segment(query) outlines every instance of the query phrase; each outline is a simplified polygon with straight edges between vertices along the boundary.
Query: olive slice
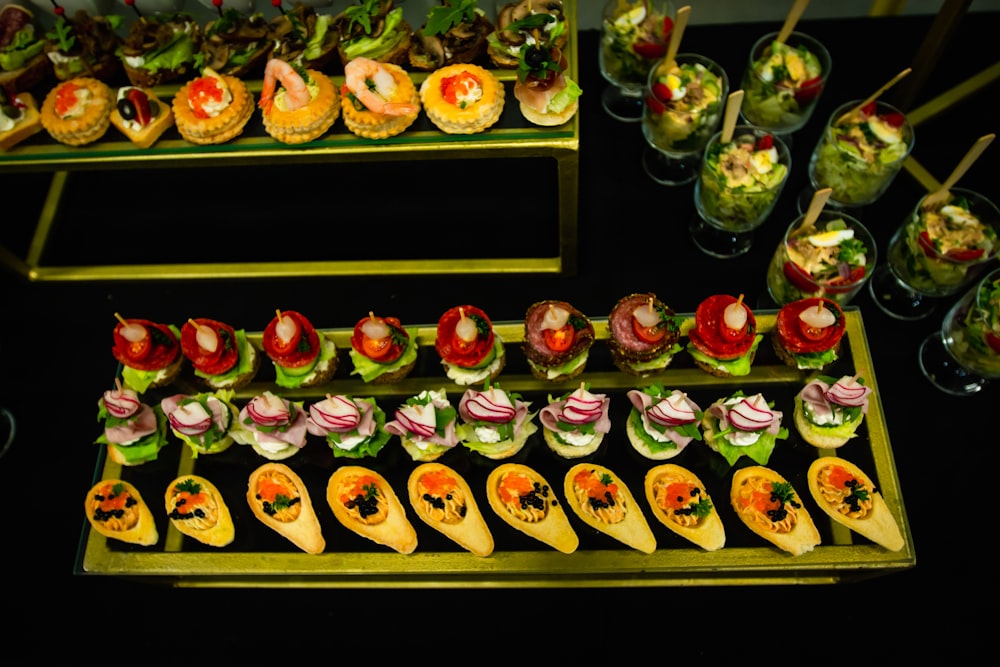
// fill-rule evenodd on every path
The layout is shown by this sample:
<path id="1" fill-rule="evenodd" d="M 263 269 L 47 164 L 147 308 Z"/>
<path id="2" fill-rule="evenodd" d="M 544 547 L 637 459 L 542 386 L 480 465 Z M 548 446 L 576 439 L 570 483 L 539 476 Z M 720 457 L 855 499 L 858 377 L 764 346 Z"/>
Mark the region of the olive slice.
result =
<path id="1" fill-rule="evenodd" d="M 137 111 L 133 102 L 127 98 L 121 98 L 117 104 L 117 109 L 124 120 L 133 120 L 137 115 Z"/>

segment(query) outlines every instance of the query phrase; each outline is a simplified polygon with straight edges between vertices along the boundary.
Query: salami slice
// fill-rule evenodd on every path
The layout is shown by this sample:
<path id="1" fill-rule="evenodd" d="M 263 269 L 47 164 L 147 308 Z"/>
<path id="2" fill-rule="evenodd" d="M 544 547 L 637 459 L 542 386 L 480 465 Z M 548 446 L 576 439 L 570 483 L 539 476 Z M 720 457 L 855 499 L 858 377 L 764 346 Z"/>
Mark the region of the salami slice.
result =
<path id="1" fill-rule="evenodd" d="M 491 321 L 484 311 L 474 306 L 465 305 L 451 308 L 442 315 L 437 325 L 435 345 L 437 351 L 445 362 L 464 368 L 472 368 L 481 363 L 494 348 L 494 334 Z M 475 340 L 467 343 L 456 336 L 456 327 L 462 319 L 463 315 L 475 322 L 477 333 Z"/>
<path id="2" fill-rule="evenodd" d="M 125 366 L 144 371 L 155 371 L 165 368 L 174 362 L 180 353 L 180 344 L 177 336 L 169 326 L 143 319 L 129 319 L 127 323 L 145 326 L 150 342 L 148 346 L 143 346 L 142 353 L 138 356 L 132 352 L 134 347 L 122 334 L 122 330 L 125 325 L 119 322 L 113 333 L 114 342 L 113 353 L 114 357 Z"/>
<path id="3" fill-rule="evenodd" d="M 301 338 L 298 345 L 291 351 L 287 353 L 282 353 L 278 351 L 276 328 L 278 323 L 278 317 L 273 318 L 264 331 L 261 342 L 266 353 L 273 361 L 286 368 L 297 368 L 309 364 L 316 358 L 320 351 L 320 345 L 319 334 L 307 318 L 303 315 L 295 311 L 282 311 L 282 317 L 291 317 L 299 324 Z"/>
<path id="4" fill-rule="evenodd" d="M 198 318 L 193 320 L 195 324 L 188 322 L 184 324 L 181 330 L 181 347 L 184 355 L 189 359 L 196 370 L 213 375 L 222 374 L 229 370 L 237 363 L 239 355 L 236 342 L 236 334 L 232 327 L 222 322 L 206 318 Z M 214 352 L 209 352 L 200 346 L 197 341 L 198 326 L 206 326 L 212 329 L 218 338 L 218 346 Z"/>
<path id="5" fill-rule="evenodd" d="M 798 300 L 784 306 L 777 315 L 775 326 L 780 343 L 791 353 L 800 354 L 826 351 L 836 346 L 844 335 L 846 326 L 844 314 L 838 303 L 829 299 L 817 297 Z M 820 330 L 808 327 L 800 318 L 801 313 L 811 308 L 816 308 L 820 303 L 835 316 L 835 323 Z"/>
<path id="6" fill-rule="evenodd" d="M 750 350 L 754 342 L 756 334 L 756 319 L 750 307 L 743 304 L 747 314 L 746 329 L 739 338 L 731 338 L 723 333 L 725 308 L 738 300 L 730 295 L 713 295 L 702 301 L 695 312 L 695 327 L 689 331 L 688 336 L 692 344 L 703 353 L 718 359 L 733 359 L 741 356 Z"/>

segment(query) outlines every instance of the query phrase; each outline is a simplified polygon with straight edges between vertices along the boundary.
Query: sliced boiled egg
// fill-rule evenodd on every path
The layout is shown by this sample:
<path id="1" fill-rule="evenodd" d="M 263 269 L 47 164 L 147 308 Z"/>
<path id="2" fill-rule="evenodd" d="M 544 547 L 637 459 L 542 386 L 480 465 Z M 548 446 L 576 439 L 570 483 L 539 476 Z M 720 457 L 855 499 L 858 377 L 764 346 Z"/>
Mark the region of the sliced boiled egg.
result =
<path id="1" fill-rule="evenodd" d="M 951 221 L 959 225 L 975 225 L 979 224 L 979 220 L 967 210 L 957 206 L 947 205 L 940 209 L 940 213 L 945 216 Z"/>
<path id="2" fill-rule="evenodd" d="M 778 162 L 779 158 L 777 150 L 772 147 L 771 149 L 752 152 L 750 158 L 750 164 L 755 173 L 760 174 L 770 173 L 774 169 L 774 164 Z"/>
<path id="3" fill-rule="evenodd" d="M 630 25 L 637 26 L 641 24 L 646 18 L 646 11 L 645 4 L 641 4 L 619 16 L 615 21 L 616 24 L 620 26 L 626 26 Z"/>
<path id="4" fill-rule="evenodd" d="M 876 115 L 868 119 L 868 125 L 873 134 L 881 141 L 887 144 L 894 144 L 902 141 L 902 134 L 901 129 L 893 126 L 885 122 Z"/>
<path id="5" fill-rule="evenodd" d="M 674 74 L 668 74 L 666 78 L 666 84 L 672 94 L 670 99 L 675 101 L 683 98 L 686 93 L 686 88 L 682 83 L 681 78 Z"/>
<path id="6" fill-rule="evenodd" d="M 844 241 L 854 237 L 854 229 L 841 229 L 839 230 L 831 230 L 808 236 L 807 239 L 811 245 L 818 247 L 833 247 L 838 245 Z"/>

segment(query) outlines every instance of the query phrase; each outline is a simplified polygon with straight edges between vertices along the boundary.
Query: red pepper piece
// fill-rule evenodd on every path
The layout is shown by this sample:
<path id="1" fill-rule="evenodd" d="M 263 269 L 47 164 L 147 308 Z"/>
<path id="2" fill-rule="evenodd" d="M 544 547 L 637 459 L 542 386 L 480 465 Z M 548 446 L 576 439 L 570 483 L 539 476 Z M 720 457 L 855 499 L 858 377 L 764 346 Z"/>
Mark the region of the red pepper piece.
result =
<path id="1" fill-rule="evenodd" d="M 646 97 L 646 104 L 649 108 L 654 114 L 663 114 L 666 110 L 665 105 L 652 94 Z"/>
<path id="2" fill-rule="evenodd" d="M 755 148 L 757 150 L 770 150 L 773 146 L 773 135 L 767 134 L 758 139 Z"/>
<path id="3" fill-rule="evenodd" d="M 1000 355 L 1000 336 L 997 335 L 991 332 L 987 332 L 985 336 L 986 341 L 989 346 L 996 352 Z"/>
<path id="4" fill-rule="evenodd" d="M 804 81 L 799 87 L 794 94 L 795 100 L 801 105 L 807 104 L 819 96 L 823 89 L 823 82 L 822 77 L 818 76 Z"/>
<path id="5" fill-rule="evenodd" d="M 873 101 L 865 105 L 862 109 L 862 113 L 867 117 L 869 117 L 876 114 L 877 108 L 877 102 Z"/>
<path id="6" fill-rule="evenodd" d="M 661 82 L 657 82 L 652 87 L 652 93 L 657 100 L 663 102 L 667 102 L 672 100 L 672 94 L 669 87 L 665 84 Z"/>
<path id="7" fill-rule="evenodd" d="M 926 256 L 934 258 L 937 258 L 939 255 L 935 246 L 929 235 L 926 231 L 920 233 L 918 241 L 920 247 Z"/>
<path id="8" fill-rule="evenodd" d="M 638 41 L 632 45 L 632 49 L 640 56 L 646 59 L 652 60 L 660 58 L 664 56 L 666 52 L 666 45 L 652 42 Z"/>
<path id="9" fill-rule="evenodd" d="M 786 279 L 796 288 L 804 292 L 814 292 L 818 290 L 818 284 L 810 278 L 808 273 L 792 261 L 786 261 L 783 267 L 783 272 Z"/>
<path id="10" fill-rule="evenodd" d="M 134 120 L 144 127 L 151 121 L 151 112 L 148 97 L 145 92 L 137 88 L 131 88 L 126 95 L 127 99 L 132 102 L 136 115 Z"/>
<path id="11" fill-rule="evenodd" d="M 903 126 L 905 122 L 905 116 L 901 113 L 891 112 L 893 113 L 888 113 L 882 116 L 882 120 L 887 124 L 895 128 Z"/>

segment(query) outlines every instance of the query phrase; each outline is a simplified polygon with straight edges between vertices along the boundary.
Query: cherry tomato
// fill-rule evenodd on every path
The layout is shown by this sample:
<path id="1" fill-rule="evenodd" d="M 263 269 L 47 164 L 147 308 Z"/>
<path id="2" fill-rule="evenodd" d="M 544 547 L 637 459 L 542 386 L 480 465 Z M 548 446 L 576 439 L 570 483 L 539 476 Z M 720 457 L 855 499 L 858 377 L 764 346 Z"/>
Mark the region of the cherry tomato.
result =
<path id="1" fill-rule="evenodd" d="M 666 334 L 666 326 L 661 322 L 653 326 L 647 327 L 643 326 L 639 321 L 633 318 L 632 323 L 633 331 L 638 338 L 644 342 L 649 343 L 656 343 L 663 339 Z"/>
<path id="2" fill-rule="evenodd" d="M 666 52 L 666 47 L 664 44 L 649 42 L 635 42 L 632 47 L 635 52 L 643 58 L 652 60 L 660 58 L 664 56 Z"/>
<path id="3" fill-rule="evenodd" d="M 362 340 L 363 351 L 366 356 L 374 360 L 380 359 L 388 354 L 392 349 L 392 340 L 391 336 L 377 339 L 364 336 Z"/>
<path id="4" fill-rule="evenodd" d="M 145 337 L 138 341 L 128 343 L 128 349 L 127 354 L 130 359 L 141 360 L 148 356 L 152 349 L 152 338 L 150 335 L 146 335 Z"/>
<path id="5" fill-rule="evenodd" d="M 831 280 L 826 284 L 831 293 L 842 293 L 864 278 L 866 271 L 864 266 L 852 268 L 848 276 L 835 278 Z"/>
<path id="6" fill-rule="evenodd" d="M 543 331 L 543 335 L 546 345 L 552 350 L 556 352 L 561 352 L 569 349 L 572 345 L 575 339 L 575 330 L 571 324 L 567 324 L 558 329 L 547 329 Z"/>
<path id="7" fill-rule="evenodd" d="M 829 336 L 831 332 L 836 327 L 829 327 L 821 328 L 811 326 L 799 320 L 799 328 L 804 338 L 813 342 L 818 342 L 823 340 Z"/>

